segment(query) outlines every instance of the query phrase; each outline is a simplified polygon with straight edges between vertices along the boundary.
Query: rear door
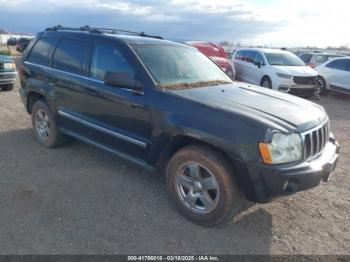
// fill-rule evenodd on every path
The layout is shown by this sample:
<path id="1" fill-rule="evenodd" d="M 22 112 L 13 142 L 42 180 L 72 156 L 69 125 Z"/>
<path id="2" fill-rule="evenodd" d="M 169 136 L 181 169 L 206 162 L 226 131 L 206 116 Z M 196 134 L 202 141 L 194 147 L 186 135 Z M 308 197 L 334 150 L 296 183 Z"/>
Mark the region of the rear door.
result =
<path id="1" fill-rule="evenodd" d="M 327 77 L 326 77 L 328 82 L 331 89 L 336 89 L 334 90 L 343 91 L 340 89 L 349 89 L 350 78 L 350 74 L 349 72 L 350 68 L 350 64 L 349 59 L 339 59 L 332 61 L 326 65 L 326 68 L 328 68 Z"/>
<path id="2" fill-rule="evenodd" d="M 260 82 L 263 76 L 263 69 L 264 61 L 263 57 L 259 52 L 253 51 L 253 52 L 249 57 L 249 63 L 247 72 L 248 76 L 248 81 L 253 84 L 258 85 L 260 85 Z M 257 65 L 258 61 L 260 64 L 260 66 Z"/>
<path id="3" fill-rule="evenodd" d="M 238 50 L 237 52 L 236 50 L 233 61 L 234 68 L 236 75 L 236 79 L 239 81 L 243 81 L 242 79 L 243 61 L 245 51 L 243 50 Z"/>
<path id="4" fill-rule="evenodd" d="M 254 84 L 254 77 L 255 67 L 256 67 L 253 63 L 256 52 L 254 51 L 249 50 L 244 53 L 244 56 L 242 64 L 242 81 Z"/>
<path id="5" fill-rule="evenodd" d="M 74 136 L 80 136 L 81 139 L 91 141 L 97 145 L 115 153 L 122 155 L 137 161 L 141 161 L 146 159 L 149 140 L 149 135 L 150 113 L 146 101 L 148 100 L 144 90 L 136 92 L 132 90 L 119 87 L 115 87 L 104 84 L 104 77 L 107 71 L 114 72 L 126 72 L 135 77 L 137 70 L 129 63 L 128 55 L 125 54 L 125 49 L 121 48 L 117 43 L 96 41 L 89 43 L 87 52 L 89 59 L 83 63 L 87 66 L 82 68 L 86 75 L 81 77 L 77 86 L 67 86 L 65 90 L 67 98 L 59 112 L 62 120 Z"/>

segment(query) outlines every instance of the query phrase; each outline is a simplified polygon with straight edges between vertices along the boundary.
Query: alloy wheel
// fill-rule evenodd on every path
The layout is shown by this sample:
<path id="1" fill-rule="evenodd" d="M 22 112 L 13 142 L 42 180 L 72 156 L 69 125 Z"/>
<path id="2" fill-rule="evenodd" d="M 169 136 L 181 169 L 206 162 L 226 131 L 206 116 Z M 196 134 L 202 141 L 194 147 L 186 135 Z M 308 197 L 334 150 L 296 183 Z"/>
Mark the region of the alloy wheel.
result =
<path id="1" fill-rule="evenodd" d="M 50 120 L 48 116 L 44 110 L 40 109 L 36 112 L 35 117 L 35 128 L 37 133 L 41 139 L 45 141 L 50 137 L 51 131 Z"/>
<path id="2" fill-rule="evenodd" d="M 192 162 L 183 165 L 179 170 L 176 175 L 176 191 L 179 198 L 182 204 L 187 208 L 193 212 L 197 214 L 207 214 L 211 212 L 215 209 L 218 204 L 220 195 L 218 183 L 215 177 L 211 171 L 198 163 Z"/>

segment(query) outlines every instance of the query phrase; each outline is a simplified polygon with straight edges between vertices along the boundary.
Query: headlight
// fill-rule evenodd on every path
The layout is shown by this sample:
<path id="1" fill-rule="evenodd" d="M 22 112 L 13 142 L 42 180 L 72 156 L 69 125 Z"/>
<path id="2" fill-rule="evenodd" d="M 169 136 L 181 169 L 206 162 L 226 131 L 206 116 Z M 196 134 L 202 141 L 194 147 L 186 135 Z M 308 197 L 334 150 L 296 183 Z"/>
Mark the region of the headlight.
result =
<path id="1" fill-rule="evenodd" d="M 293 77 L 290 75 L 279 73 L 277 73 L 277 76 L 281 78 L 289 79 Z"/>
<path id="2" fill-rule="evenodd" d="M 4 63 L 4 69 L 7 70 L 15 70 L 16 68 L 15 63 L 11 62 L 8 62 Z"/>
<path id="3" fill-rule="evenodd" d="M 290 134 L 274 133 L 272 137 L 271 143 L 259 143 L 259 147 L 264 163 L 271 164 L 278 164 L 292 162 L 297 161 L 302 159 L 303 146 L 302 145 L 302 140 L 299 134 L 294 133 Z"/>

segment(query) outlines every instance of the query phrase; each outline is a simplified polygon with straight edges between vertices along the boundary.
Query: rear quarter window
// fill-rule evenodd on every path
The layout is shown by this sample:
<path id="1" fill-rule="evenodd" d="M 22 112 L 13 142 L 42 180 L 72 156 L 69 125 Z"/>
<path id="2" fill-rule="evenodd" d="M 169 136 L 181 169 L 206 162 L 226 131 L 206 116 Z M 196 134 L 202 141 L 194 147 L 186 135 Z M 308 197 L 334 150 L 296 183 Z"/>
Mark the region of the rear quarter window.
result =
<path id="1" fill-rule="evenodd" d="M 42 38 L 37 41 L 29 55 L 27 61 L 37 64 L 47 66 L 49 66 L 50 59 L 49 55 L 52 47 L 55 43 L 55 39 L 53 38 Z"/>
<path id="2" fill-rule="evenodd" d="M 58 44 L 53 56 L 53 68 L 76 74 L 81 74 L 86 52 L 87 50 L 87 46 L 86 42 L 78 40 L 66 39 L 61 39 Z"/>
<path id="3" fill-rule="evenodd" d="M 243 60 L 244 54 L 245 51 L 241 50 L 240 50 L 238 51 L 237 51 L 235 55 L 235 59 L 239 60 Z"/>

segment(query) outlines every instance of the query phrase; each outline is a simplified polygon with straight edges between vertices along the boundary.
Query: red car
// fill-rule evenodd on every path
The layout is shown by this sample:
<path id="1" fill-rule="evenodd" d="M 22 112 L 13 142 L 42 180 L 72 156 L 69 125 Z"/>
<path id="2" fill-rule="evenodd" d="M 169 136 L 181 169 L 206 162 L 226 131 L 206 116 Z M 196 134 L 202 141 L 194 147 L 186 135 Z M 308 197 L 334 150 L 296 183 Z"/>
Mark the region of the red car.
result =
<path id="1" fill-rule="evenodd" d="M 220 67 L 233 79 L 235 78 L 234 70 L 233 69 L 232 65 L 227 56 L 227 55 L 226 51 L 222 47 L 209 42 L 201 41 L 191 41 L 185 43 L 196 48 L 202 53 L 207 56 L 212 60 Z"/>

